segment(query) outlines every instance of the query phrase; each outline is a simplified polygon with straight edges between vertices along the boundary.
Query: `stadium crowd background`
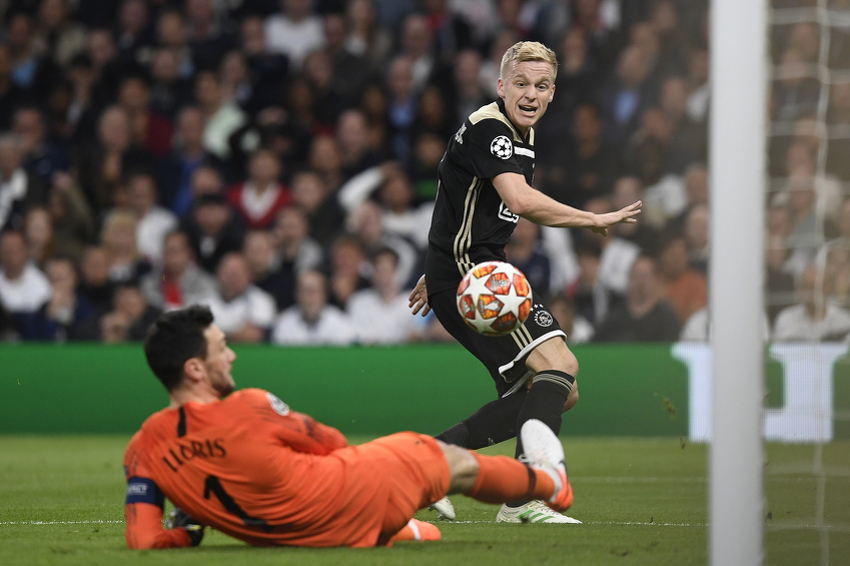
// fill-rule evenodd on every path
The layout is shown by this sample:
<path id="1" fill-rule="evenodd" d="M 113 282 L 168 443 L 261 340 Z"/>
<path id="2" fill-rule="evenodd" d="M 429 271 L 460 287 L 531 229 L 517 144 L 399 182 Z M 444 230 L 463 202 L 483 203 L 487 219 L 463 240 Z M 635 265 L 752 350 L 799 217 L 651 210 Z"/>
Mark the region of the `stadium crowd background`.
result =
<path id="1" fill-rule="evenodd" d="M 500 58 L 518 40 L 538 40 L 556 50 L 560 65 L 555 98 L 538 129 L 535 187 L 564 203 L 601 213 L 643 199 L 645 209 L 637 225 L 617 225 L 604 240 L 589 231 L 549 230 L 520 219 L 507 255 L 550 306 L 573 342 L 706 340 L 708 334 L 707 299 L 709 188 L 706 164 L 709 103 L 708 0 L 166 0 L 4 0 L 0 41 L 0 341 L 139 340 L 160 311 L 198 302 L 208 303 L 231 341 L 289 344 L 377 344 L 450 339 L 434 319 L 410 316 L 407 292 L 422 272 L 438 164 L 448 140 L 470 112 L 495 99 Z M 822 85 L 807 69 L 811 63 L 850 68 L 850 27 L 832 27 L 829 60 L 824 63 L 818 23 L 774 26 L 770 47 L 777 71 L 771 89 L 770 119 L 786 127 L 768 142 L 771 189 L 768 200 L 765 333 L 777 340 L 843 338 L 850 330 L 850 209 L 841 184 L 850 181 L 850 148 L 845 140 L 832 143 L 818 168 L 822 129 L 817 112 L 827 99 L 829 125 L 850 128 L 850 81 Z M 831 0 L 830 8 L 850 16 L 850 1 Z M 815 4 L 775 0 L 774 9 Z"/>

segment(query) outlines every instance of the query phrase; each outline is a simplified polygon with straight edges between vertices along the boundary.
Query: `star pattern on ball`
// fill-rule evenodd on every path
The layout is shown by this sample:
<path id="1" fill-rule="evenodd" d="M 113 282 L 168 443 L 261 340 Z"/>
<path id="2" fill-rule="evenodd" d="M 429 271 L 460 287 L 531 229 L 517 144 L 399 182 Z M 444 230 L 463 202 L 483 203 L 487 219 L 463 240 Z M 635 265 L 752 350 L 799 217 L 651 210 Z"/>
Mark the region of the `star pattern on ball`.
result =
<path id="1" fill-rule="evenodd" d="M 499 135 L 491 141 L 490 148 L 491 152 L 496 156 L 502 159 L 507 159 L 511 157 L 513 153 L 513 146 L 511 141 L 504 135 Z"/>

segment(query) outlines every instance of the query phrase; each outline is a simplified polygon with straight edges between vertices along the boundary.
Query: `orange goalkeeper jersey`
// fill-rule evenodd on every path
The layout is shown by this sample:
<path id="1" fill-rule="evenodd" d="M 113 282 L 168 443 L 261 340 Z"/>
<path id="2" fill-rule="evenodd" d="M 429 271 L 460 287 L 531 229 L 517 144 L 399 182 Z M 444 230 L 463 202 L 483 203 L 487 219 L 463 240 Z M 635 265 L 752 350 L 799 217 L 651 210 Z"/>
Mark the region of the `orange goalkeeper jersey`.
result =
<path id="1" fill-rule="evenodd" d="M 359 447 L 349 447 L 342 433 L 294 411 L 272 394 L 255 388 L 235 392 L 222 401 L 205 404 L 190 402 L 178 408 L 163 409 L 148 418 L 129 443 L 124 460 L 128 484 L 127 511 L 127 539 L 129 546 L 188 546 L 189 538 L 183 530 L 165 531 L 161 528 L 162 494 L 200 522 L 254 545 L 374 546 L 385 533 L 381 533 L 383 511 L 390 503 L 376 478 L 375 463 L 358 456 Z M 135 537 L 146 537 L 143 545 Z"/>

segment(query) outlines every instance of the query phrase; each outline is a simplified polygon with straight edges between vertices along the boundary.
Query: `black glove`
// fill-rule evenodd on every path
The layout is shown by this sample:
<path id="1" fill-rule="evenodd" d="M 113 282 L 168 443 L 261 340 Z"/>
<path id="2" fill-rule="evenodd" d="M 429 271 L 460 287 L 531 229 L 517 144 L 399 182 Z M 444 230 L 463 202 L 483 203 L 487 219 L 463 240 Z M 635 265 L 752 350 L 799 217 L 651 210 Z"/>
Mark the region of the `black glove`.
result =
<path id="1" fill-rule="evenodd" d="M 203 539 L 205 526 L 201 524 L 196 520 L 180 509 L 175 507 L 170 513 L 165 523 L 167 529 L 183 528 L 187 531 L 191 539 L 193 547 L 199 545 Z"/>

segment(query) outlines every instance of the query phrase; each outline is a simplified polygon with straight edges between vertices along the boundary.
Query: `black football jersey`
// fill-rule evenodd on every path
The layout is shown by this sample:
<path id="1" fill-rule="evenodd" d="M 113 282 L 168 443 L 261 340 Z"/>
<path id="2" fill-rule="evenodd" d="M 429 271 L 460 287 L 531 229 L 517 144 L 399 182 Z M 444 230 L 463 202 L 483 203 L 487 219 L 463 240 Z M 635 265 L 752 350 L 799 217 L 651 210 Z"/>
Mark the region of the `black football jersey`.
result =
<path id="1" fill-rule="evenodd" d="M 500 99 L 473 112 L 450 140 L 446 151 L 438 167 L 438 189 L 431 223 L 426 261 L 426 281 L 429 294 L 457 287 L 463 275 L 477 263 L 492 260 L 505 261 L 504 247 L 508 243 L 519 217 L 508 209 L 492 184 L 492 179 L 502 173 L 511 172 L 524 175 L 528 185 L 532 183 L 534 167 L 534 129 L 525 140 L 506 115 L 503 101 Z"/>

